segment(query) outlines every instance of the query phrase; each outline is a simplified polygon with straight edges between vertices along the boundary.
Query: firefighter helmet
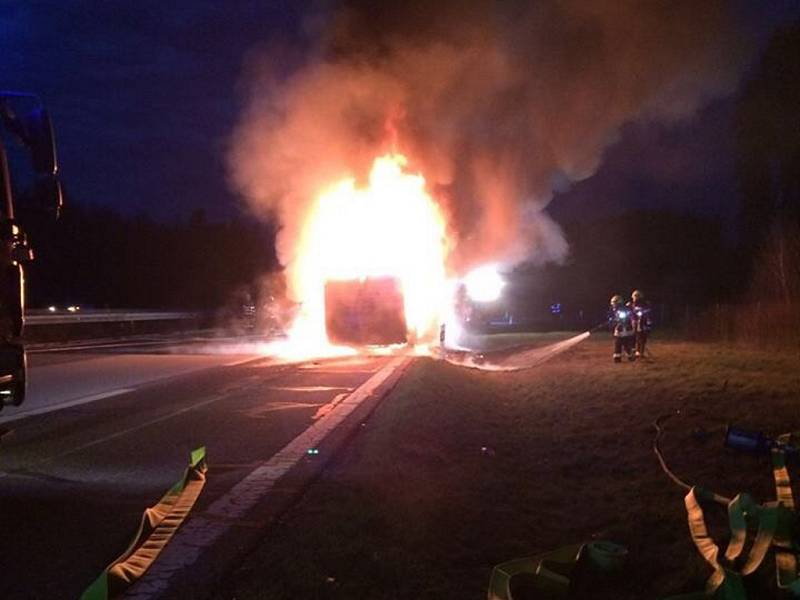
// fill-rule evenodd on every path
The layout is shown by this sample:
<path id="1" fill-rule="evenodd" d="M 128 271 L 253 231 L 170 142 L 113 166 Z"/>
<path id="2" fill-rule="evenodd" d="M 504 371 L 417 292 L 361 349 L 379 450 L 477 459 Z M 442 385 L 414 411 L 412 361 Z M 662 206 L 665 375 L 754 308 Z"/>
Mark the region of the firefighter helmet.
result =
<path id="1" fill-rule="evenodd" d="M 615 306 L 615 305 L 619 305 L 624 303 L 624 300 L 622 296 L 618 294 L 616 294 L 611 297 L 610 301 L 610 305 Z"/>
<path id="2" fill-rule="evenodd" d="M 634 290 L 631 297 L 633 301 L 643 300 L 645 298 L 644 297 L 643 293 L 639 290 Z"/>

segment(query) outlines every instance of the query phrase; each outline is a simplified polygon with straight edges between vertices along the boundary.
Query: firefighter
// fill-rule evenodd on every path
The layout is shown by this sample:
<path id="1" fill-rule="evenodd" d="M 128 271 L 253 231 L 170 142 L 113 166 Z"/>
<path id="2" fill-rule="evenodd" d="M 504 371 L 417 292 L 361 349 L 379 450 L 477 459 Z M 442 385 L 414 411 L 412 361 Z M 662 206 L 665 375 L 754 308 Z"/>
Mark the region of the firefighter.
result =
<path id="1" fill-rule="evenodd" d="M 631 297 L 631 301 L 627 303 L 627 307 L 632 311 L 634 320 L 635 342 L 635 353 L 636 357 L 644 357 L 645 353 L 646 345 L 649 333 L 652 329 L 652 323 L 651 308 L 649 304 L 645 299 L 643 293 L 639 290 L 634 290 Z"/>
<path id="2" fill-rule="evenodd" d="M 610 329 L 614 338 L 614 352 L 613 357 L 615 364 L 622 361 L 623 351 L 627 356 L 629 361 L 635 360 L 634 348 L 635 338 L 635 334 L 633 314 L 632 310 L 625 305 L 623 297 L 616 293 L 610 300 L 610 307 L 608 315 L 608 321 Z"/>

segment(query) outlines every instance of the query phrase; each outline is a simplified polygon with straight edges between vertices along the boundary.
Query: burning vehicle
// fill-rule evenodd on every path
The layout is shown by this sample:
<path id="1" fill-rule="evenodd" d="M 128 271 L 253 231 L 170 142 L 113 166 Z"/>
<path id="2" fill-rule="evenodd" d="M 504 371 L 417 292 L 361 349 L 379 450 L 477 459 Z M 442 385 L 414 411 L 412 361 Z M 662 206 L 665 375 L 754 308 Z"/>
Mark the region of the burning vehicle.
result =
<path id="1" fill-rule="evenodd" d="M 404 301 L 400 280 L 390 277 L 374 277 L 361 280 L 339 281 L 328 281 L 325 286 L 325 321 L 327 336 L 331 343 L 345 345 L 383 345 L 402 344 L 409 341 L 404 310 Z"/>
<path id="2" fill-rule="evenodd" d="M 326 188 L 318 196 L 306 215 L 295 258 L 287 272 L 292 295 L 303 304 L 290 336 L 299 344 L 315 345 L 314 352 L 327 345 L 362 346 L 408 344 L 435 340 L 445 305 L 447 285 L 445 270 L 447 247 L 444 218 L 438 205 L 429 194 L 423 176 L 406 172 L 406 160 L 402 155 L 390 154 L 375 159 L 367 184 L 358 186 L 354 179 L 345 179 Z"/>
<path id="3" fill-rule="evenodd" d="M 451 248 L 445 215 L 429 192 L 424 177 L 406 170 L 406 158 L 399 154 L 388 154 L 375 159 L 367 183 L 359 186 L 353 178 L 344 179 L 321 191 L 303 219 L 304 226 L 296 247 L 295 259 L 287 270 L 289 289 L 302 305 L 289 337 L 298 344 L 309 346 L 309 353 L 318 353 L 331 345 L 355 347 L 442 343 L 443 324 L 450 323 L 450 339 L 469 319 L 468 310 L 472 303 L 492 303 L 498 299 L 505 284 L 497 265 L 489 264 L 475 269 L 460 281 L 447 275 L 446 261 Z"/>

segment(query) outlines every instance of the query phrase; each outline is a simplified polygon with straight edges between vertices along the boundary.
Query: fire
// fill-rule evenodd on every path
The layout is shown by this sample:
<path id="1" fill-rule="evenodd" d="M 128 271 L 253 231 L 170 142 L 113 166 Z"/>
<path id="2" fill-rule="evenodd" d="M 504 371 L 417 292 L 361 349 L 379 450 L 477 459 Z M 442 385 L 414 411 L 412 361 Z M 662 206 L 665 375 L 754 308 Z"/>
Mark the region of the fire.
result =
<path id="1" fill-rule="evenodd" d="M 325 282 L 341 280 L 362 280 L 368 277 L 393 277 L 399 281 L 402 289 L 406 322 L 410 342 L 429 341 L 435 338 L 446 308 L 447 286 L 445 265 L 448 249 L 445 219 L 439 207 L 427 191 L 424 176 L 406 171 L 407 160 L 402 154 L 389 154 L 377 158 L 372 166 L 366 187 L 358 187 L 354 178 L 346 178 L 329 186 L 318 195 L 310 210 L 297 245 L 294 262 L 289 265 L 290 286 L 296 299 L 301 302 L 301 312 L 290 334 L 293 345 L 299 344 L 316 353 L 328 345 L 325 329 Z"/>
<path id="2" fill-rule="evenodd" d="M 467 295 L 473 300 L 477 302 L 494 302 L 500 298 L 502 291 L 505 286 L 505 282 L 499 273 L 495 265 L 484 265 L 473 270 L 464 277 L 463 282 L 466 288 Z"/>

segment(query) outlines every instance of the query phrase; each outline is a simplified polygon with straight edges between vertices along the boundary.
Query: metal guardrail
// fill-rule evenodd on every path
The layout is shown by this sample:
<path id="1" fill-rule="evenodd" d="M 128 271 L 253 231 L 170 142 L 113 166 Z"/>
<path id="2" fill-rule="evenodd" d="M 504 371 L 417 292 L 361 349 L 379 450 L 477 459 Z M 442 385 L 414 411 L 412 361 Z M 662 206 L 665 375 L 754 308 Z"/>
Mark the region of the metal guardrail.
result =
<path id="1" fill-rule="evenodd" d="M 130 322 L 139 321 L 170 321 L 198 319 L 201 313 L 190 312 L 160 311 L 112 310 L 78 310 L 71 312 L 65 310 L 54 312 L 44 309 L 26 311 L 25 318 L 26 326 L 61 324 Z"/>

